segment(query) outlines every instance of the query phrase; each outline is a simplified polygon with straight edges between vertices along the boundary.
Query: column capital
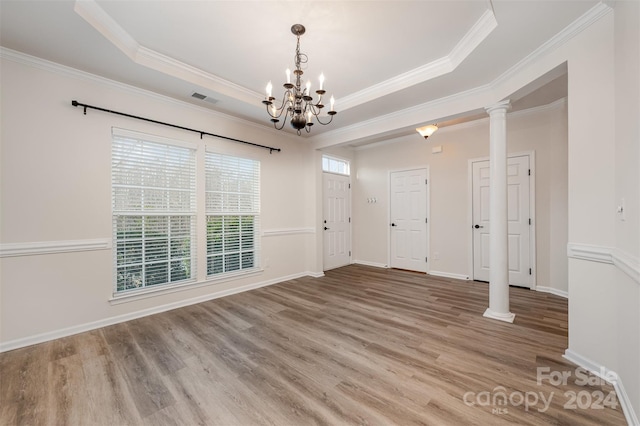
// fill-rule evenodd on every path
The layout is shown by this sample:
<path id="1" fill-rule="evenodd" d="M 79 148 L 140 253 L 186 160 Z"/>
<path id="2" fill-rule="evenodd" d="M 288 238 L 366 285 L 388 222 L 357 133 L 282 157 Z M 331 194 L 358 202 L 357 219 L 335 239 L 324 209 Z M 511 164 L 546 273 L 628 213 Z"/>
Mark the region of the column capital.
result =
<path id="1" fill-rule="evenodd" d="M 504 112 L 508 111 L 511 107 L 510 99 L 506 99 L 508 100 L 501 101 L 485 108 L 486 112 L 491 115 L 494 112 Z"/>

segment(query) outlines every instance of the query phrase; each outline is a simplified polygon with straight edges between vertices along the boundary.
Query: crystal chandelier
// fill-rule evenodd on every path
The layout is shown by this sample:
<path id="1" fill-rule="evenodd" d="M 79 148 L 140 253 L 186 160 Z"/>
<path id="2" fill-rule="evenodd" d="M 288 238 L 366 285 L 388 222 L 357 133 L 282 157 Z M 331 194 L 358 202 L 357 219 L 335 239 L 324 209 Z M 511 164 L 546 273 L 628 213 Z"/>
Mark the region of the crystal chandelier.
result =
<path id="1" fill-rule="evenodd" d="M 287 82 L 282 86 L 286 89 L 279 107 L 273 102 L 277 99 L 272 96 L 273 85 L 269 82 L 266 88 L 266 98 L 261 102 L 266 105 L 267 111 L 276 129 L 281 130 L 288 119 L 299 136 L 304 128 L 309 134 L 314 120 L 323 125 L 330 124 L 336 112 L 334 108 L 335 101 L 332 95 L 330 99 L 330 109 L 327 113 L 330 119 L 326 122 L 321 121 L 320 114 L 325 106 L 323 102 L 323 96 L 326 92 L 324 88 L 324 74 L 319 75 L 320 88 L 314 92 L 318 95 L 316 102 L 311 95 L 311 83 L 309 80 L 303 88 L 302 72 L 301 65 L 307 63 L 308 59 L 307 55 L 300 52 L 300 36 L 306 32 L 305 27 L 300 24 L 296 24 L 291 27 L 291 31 L 297 38 L 295 58 L 294 82 L 291 82 L 291 72 L 288 68 L 286 72 Z M 282 123 L 278 125 L 282 118 Z"/>

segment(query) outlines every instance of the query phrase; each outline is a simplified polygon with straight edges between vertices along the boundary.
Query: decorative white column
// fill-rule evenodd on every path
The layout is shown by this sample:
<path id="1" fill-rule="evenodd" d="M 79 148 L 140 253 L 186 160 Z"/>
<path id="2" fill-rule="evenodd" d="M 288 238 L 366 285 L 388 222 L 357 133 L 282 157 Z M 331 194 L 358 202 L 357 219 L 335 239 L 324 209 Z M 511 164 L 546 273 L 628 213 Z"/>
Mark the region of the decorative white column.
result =
<path id="1" fill-rule="evenodd" d="M 489 248 L 490 252 L 489 297 L 489 308 L 484 312 L 485 317 L 512 323 L 516 315 L 509 311 L 508 253 L 508 216 L 507 181 L 507 152 L 506 129 L 506 113 L 510 106 L 510 101 L 506 100 L 485 108 L 490 117 L 490 208 L 489 217 L 490 225 Z"/>

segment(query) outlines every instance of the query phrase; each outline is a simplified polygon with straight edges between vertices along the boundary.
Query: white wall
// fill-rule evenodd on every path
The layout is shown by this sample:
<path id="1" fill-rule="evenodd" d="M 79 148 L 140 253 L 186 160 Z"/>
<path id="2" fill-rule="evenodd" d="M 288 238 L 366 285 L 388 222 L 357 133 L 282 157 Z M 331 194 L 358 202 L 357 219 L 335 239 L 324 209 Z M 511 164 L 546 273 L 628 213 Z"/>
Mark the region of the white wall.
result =
<path id="1" fill-rule="evenodd" d="M 220 151 L 261 160 L 262 230 L 267 233 L 262 239 L 262 273 L 238 280 L 212 283 L 200 287 L 119 304 L 109 302 L 113 290 L 111 249 L 81 252 L 1 258 L 0 347 L 5 349 L 47 339 L 185 303 L 242 287 L 278 281 L 288 277 L 321 273 L 321 265 L 315 257 L 315 201 L 313 151 L 298 139 L 192 106 L 10 52 L 4 51 L 1 67 L 2 98 L 1 163 L 1 248 L 5 249 L 15 244 L 98 240 L 111 242 L 111 130 L 112 126 L 198 143 L 200 151 L 208 146 Z M 73 100 L 280 148 L 282 152 L 276 153 L 210 137 L 200 140 L 199 135 L 92 110 L 83 115 L 82 110 L 71 106 Z M 204 239 L 199 239 L 199 249 L 204 249 Z M 204 205 L 199 198 L 199 209 Z"/>
<path id="2" fill-rule="evenodd" d="M 640 3 L 636 1 L 617 2 L 615 13 L 615 140 L 615 202 L 619 205 L 624 198 L 625 202 L 624 222 L 619 214 L 615 219 L 616 243 L 615 250 L 626 258 L 635 260 L 637 268 L 640 257 Z M 617 268 L 614 280 L 618 285 L 615 303 L 617 324 L 618 329 L 616 345 L 619 349 L 617 371 L 624 379 L 625 388 L 635 409 L 636 416 L 640 416 L 640 283 L 638 274 L 635 281 L 626 273 Z M 626 380 L 633 377 L 637 380 Z"/>
<path id="3" fill-rule="evenodd" d="M 638 211 L 638 168 L 640 164 L 638 152 L 638 116 L 640 97 L 638 87 L 640 39 L 638 32 L 640 14 L 637 2 L 617 1 L 613 14 L 609 14 L 584 31 L 568 45 L 569 93 L 569 287 L 569 339 L 568 358 L 592 367 L 602 367 L 617 372 L 624 386 L 620 394 L 629 420 L 637 422 L 629 410 L 640 413 L 640 271 L 638 265 L 639 220 Z M 628 198 L 627 221 L 622 222 L 615 211 L 621 197 Z"/>
<path id="4" fill-rule="evenodd" d="M 388 183 L 389 171 L 428 166 L 430 186 L 430 272 L 463 277 L 472 276 L 470 255 L 471 237 L 469 218 L 470 211 L 469 160 L 489 156 L 489 123 L 487 118 L 473 122 L 441 129 L 426 141 L 417 134 L 394 140 L 387 143 L 356 151 L 356 183 L 354 191 L 354 258 L 364 263 L 386 265 L 388 261 L 388 228 L 389 194 Z M 536 196 L 537 285 L 566 292 L 567 279 L 566 254 L 552 259 L 552 253 L 566 253 L 567 235 L 567 163 L 566 102 L 562 100 L 545 107 L 508 114 L 507 123 L 508 153 L 535 151 L 535 168 L 534 173 Z M 437 154 L 431 153 L 434 146 L 442 146 L 444 152 Z M 379 199 L 377 204 L 366 203 L 366 199 L 373 197 Z"/>

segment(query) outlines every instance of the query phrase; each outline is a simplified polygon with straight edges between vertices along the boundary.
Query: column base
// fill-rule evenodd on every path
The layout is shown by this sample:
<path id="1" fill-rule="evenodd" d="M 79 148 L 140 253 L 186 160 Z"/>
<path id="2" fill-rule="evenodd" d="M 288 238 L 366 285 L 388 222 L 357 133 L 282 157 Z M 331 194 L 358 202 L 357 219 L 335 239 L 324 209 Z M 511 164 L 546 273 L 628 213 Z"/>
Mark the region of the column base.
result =
<path id="1" fill-rule="evenodd" d="M 500 313 L 493 311 L 489 308 L 488 307 L 483 315 L 483 316 L 489 318 L 502 321 L 504 322 L 513 323 L 515 318 L 515 314 L 509 312 L 507 313 Z"/>

